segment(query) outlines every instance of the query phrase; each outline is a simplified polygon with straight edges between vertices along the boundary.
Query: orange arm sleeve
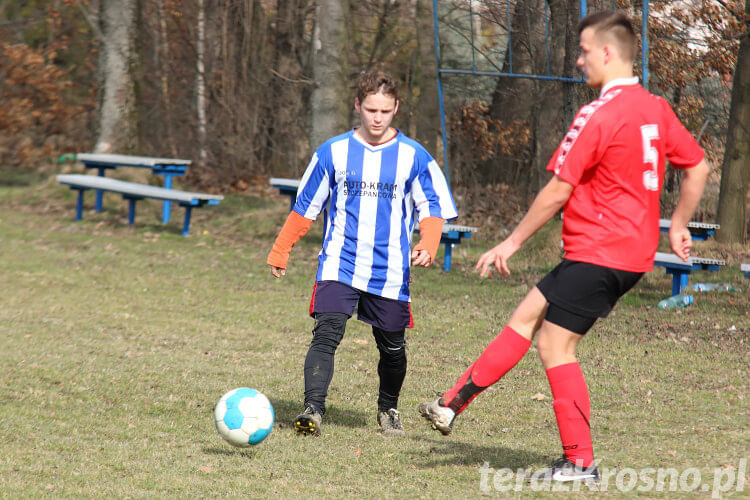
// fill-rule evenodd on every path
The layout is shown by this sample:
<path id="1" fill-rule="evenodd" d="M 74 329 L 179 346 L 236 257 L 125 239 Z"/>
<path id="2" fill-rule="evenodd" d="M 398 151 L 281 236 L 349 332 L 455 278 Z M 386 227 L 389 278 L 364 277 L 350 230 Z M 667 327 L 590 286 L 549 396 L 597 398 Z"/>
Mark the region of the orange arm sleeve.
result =
<path id="1" fill-rule="evenodd" d="M 293 210 L 289 215 L 278 236 L 267 258 L 267 264 L 282 269 L 286 269 L 287 264 L 292 247 L 306 234 L 312 225 L 313 221 L 302 216 Z"/>
<path id="2" fill-rule="evenodd" d="M 425 217 L 419 224 L 419 229 L 421 237 L 419 242 L 415 245 L 414 250 L 426 250 L 430 256 L 430 262 L 433 262 L 436 256 L 439 247 L 440 241 L 442 235 L 443 219 L 439 217 Z"/>

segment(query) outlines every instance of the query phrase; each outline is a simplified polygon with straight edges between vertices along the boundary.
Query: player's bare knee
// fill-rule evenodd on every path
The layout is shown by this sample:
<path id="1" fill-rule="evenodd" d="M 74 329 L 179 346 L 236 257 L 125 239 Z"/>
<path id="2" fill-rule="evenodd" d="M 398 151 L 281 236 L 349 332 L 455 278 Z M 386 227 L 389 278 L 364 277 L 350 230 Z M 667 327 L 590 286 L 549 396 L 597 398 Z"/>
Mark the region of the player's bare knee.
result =
<path id="1" fill-rule="evenodd" d="M 508 325 L 521 335 L 531 340 L 539 330 L 545 315 L 548 303 L 546 299 L 536 287 L 532 288 L 513 313 L 508 323 Z"/>
<path id="2" fill-rule="evenodd" d="M 538 335 L 536 346 L 538 355 L 544 366 L 550 363 L 552 363 L 563 353 L 559 345 L 555 345 L 555 343 L 549 339 L 549 336 L 542 335 Z"/>
<path id="3" fill-rule="evenodd" d="M 551 367 L 566 363 L 575 361 L 575 353 L 579 338 L 569 335 L 562 328 L 551 328 L 552 325 L 545 323 L 537 337 L 537 352 L 545 368 Z"/>

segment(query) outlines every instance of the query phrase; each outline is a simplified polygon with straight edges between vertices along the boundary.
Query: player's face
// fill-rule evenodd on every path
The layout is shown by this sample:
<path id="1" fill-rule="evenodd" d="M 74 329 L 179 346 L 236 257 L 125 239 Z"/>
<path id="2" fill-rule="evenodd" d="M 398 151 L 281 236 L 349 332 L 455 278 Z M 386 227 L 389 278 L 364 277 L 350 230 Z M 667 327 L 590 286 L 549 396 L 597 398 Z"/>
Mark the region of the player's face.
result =
<path id="1" fill-rule="evenodd" d="M 581 32 L 579 45 L 580 49 L 580 54 L 577 60 L 577 66 L 583 71 L 588 85 L 595 88 L 602 87 L 605 74 L 605 63 L 607 48 L 598 40 L 594 28 L 588 27 Z"/>
<path id="2" fill-rule="evenodd" d="M 375 144 L 381 143 L 384 139 L 388 139 L 389 128 L 394 117 L 398 109 L 398 101 L 393 97 L 380 92 L 366 96 L 361 103 L 355 98 L 355 110 L 360 114 L 361 122 L 361 126 L 357 131 L 363 139 L 370 143 Z"/>

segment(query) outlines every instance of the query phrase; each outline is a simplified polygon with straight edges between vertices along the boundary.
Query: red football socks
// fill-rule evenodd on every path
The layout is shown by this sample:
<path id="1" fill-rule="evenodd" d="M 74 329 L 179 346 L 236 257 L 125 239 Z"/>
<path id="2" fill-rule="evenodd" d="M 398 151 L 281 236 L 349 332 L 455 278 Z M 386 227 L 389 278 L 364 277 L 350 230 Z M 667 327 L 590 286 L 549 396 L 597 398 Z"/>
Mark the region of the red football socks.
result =
<path id="1" fill-rule="evenodd" d="M 590 403 L 588 389 L 582 372 L 578 363 L 569 363 L 545 370 L 554 396 L 553 406 L 557 421 L 565 457 L 577 465 L 588 467 L 593 464 L 593 452 L 590 429 Z"/>
<path id="2" fill-rule="evenodd" d="M 466 371 L 459 379 L 455 386 L 444 394 L 441 399 L 441 403 L 452 408 L 457 414 L 462 412 L 471 401 L 482 391 L 496 382 L 518 363 L 528 350 L 531 344 L 530 340 L 522 336 L 507 325 L 496 338 L 488 345 L 480 356 Z"/>

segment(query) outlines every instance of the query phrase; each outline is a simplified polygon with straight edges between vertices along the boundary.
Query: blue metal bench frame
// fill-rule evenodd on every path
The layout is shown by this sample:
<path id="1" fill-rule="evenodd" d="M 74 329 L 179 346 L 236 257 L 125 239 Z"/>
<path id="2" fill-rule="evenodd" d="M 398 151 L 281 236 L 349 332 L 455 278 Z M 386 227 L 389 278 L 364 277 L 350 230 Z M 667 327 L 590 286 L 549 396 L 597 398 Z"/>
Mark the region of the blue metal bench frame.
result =
<path id="1" fill-rule="evenodd" d="M 93 176 L 59 175 L 58 179 L 61 184 L 67 185 L 73 190 L 77 191 L 76 213 L 75 220 L 78 221 L 82 220 L 84 201 L 84 192 L 90 190 L 95 190 L 99 193 L 105 191 L 121 194 L 124 200 L 128 200 L 128 225 L 134 225 L 136 210 L 136 202 L 146 198 L 174 202 L 185 208 L 182 235 L 186 236 L 189 232 L 192 209 L 201 207 L 205 205 L 218 205 L 223 196 L 205 195 L 197 193 L 188 193 L 176 190 L 170 190 L 110 179 L 106 180 L 115 185 L 110 187 L 104 186 L 94 186 L 88 183 L 86 179 L 79 179 Z M 138 194 L 123 192 L 122 188 L 118 189 L 118 186 L 147 188 L 160 194 L 156 196 L 150 196 L 146 194 Z M 189 197 L 185 200 L 185 194 L 203 196 L 205 197 Z"/>
<path id="2" fill-rule="evenodd" d="M 448 224 L 444 224 L 440 242 L 443 244 L 444 252 L 444 257 L 443 270 L 447 272 L 451 270 L 452 266 L 452 253 L 453 245 L 460 244 L 463 239 L 471 238 L 471 234 L 477 231 L 477 229 L 472 227 Z M 419 232 L 419 228 L 415 228 L 415 232 Z"/>
<path id="3" fill-rule="evenodd" d="M 296 199 L 299 184 L 299 180 L 289 179 L 275 178 L 271 178 L 269 182 L 275 188 L 279 189 L 280 194 L 284 195 L 289 197 L 290 201 L 290 211 L 293 210 Z"/>
<path id="4" fill-rule="evenodd" d="M 690 257 L 689 261 L 685 262 L 675 255 L 657 251 L 654 264 L 665 268 L 665 273 L 673 275 L 672 288 L 672 294 L 673 296 L 678 294 L 687 287 L 689 275 L 693 270 L 701 270 L 718 271 L 721 266 L 725 265 L 724 261 L 716 259 L 710 259 L 694 257 Z"/>
<path id="5" fill-rule="evenodd" d="M 452 249 L 454 244 L 460 244 L 463 239 L 471 238 L 471 233 L 477 230 L 475 228 L 469 229 L 451 229 L 450 225 L 446 225 L 447 232 L 444 231 L 441 237 L 441 241 L 444 245 L 444 262 L 443 271 L 450 271 L 452 266 Z"/>

